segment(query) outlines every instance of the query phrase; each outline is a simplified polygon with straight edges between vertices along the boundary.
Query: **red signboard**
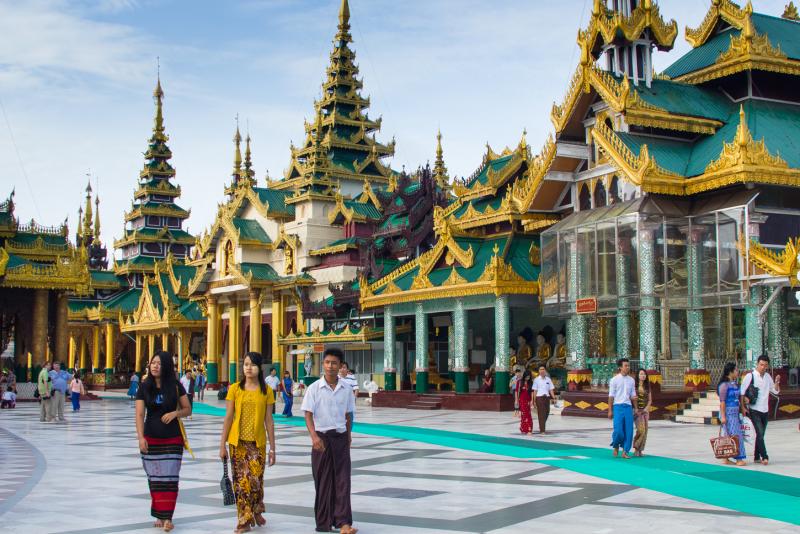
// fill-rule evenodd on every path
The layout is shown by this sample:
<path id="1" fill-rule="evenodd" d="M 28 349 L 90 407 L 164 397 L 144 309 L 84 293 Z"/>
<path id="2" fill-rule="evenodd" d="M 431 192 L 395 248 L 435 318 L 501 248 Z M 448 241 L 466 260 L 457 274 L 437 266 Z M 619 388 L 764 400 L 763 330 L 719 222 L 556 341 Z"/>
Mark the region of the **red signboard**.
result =
<path id="1" fill-rule="evenodd" d="M 576 314 L 593 314 L 597 312 L 597 300 L 595 297 L 579 299 L 576 302 Z"/>
<path id="2" fill-rule="evenodd" d="M 314 344 L 313 347 L 313 352 L 317 353 L 321 353 L 324 352 L 324 344 Z"/>

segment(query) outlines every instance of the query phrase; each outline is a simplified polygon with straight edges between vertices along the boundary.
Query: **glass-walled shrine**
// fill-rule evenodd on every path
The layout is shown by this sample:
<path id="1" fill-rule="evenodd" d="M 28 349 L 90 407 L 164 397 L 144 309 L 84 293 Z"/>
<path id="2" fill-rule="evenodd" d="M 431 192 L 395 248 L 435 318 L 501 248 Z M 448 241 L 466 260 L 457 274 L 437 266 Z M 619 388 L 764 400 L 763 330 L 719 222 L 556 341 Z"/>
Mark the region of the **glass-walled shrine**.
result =
<path id="1" fill-rule="evenodd" d="M 744 306 L 749 303 L 747 260 L 746 255 L 756 214 L 754 200 L 758 192 L 741 190 L 733 192 L 686 199 L 649 195 L 601 208 L 574 213 L 546 231 L 541 235 L 542 263 L 541 283 L 545 315 L 567 319 L 568 347 L 574 368 L 583 368 L 587 357 L 598 355 L 639 359 L 642 366 L 652 370 L 660 360 L 685 360 L 694 368 L 706 367 L 706 360 L 722 359 L 737 350 L 736 341 L 746 338 Z M 596 300 L 596 313 L 580 314 L 576 312 L 576 302 L 582 299 Z"/>

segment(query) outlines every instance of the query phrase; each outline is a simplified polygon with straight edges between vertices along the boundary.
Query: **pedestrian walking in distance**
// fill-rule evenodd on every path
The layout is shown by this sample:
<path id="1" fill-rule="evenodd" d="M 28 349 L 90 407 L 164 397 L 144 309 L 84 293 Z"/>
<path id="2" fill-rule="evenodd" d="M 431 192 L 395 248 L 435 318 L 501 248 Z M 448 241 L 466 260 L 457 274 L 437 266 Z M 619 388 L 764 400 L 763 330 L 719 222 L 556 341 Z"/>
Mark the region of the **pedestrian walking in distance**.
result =
<path id="1" fill-rule="evenodd" d="M 746 465 L 746 453 L 740 416 L 744 414 L 744 405 L 741 400 L 738 379 L 739 372 L 736 362 L 728 362 L 725 366 L 717 388 L 720 404 L 720 420 L 727 435 L 738 439 L 739 447 L 739 454 L 734 457 L 735 465 L 740 466 Z M 731 464 L 731 460 L 727 457 L 722 463 Z"/>
<path id="2" fill-rule="evenodd" d="M 265 511 L 264 500 L 264 472 L 267 465 L 271 466 L 275 464 L 276 452 L 274 425 L 270 407 L 275 403 L 274 393 L 265 383 L 260 352 L 248 352 L 243 359 L 242 367 L 243 375 L 239 382 L 231 384 L 226 397 L 226 411 L 220 443 L 219 456 L 224 460 L 229 457 L 232 465 L 233 489 L 236 497 L 237 517 L 237 524 L 234 530 L 236 534 L 250 531 L 252 527 L 266 525 L 266 520 L 262 515 Z M 266 455 L 267 440 L 271 447 Z"/>
<path id="3" fill-rule="evenodd" d="M 612 378 L 609 384 L 608 418 L 613 420 L 613 428 L 611 445 L 613 449 L 615 458 L 619 455 L 619 447 L 623 448 L 622 457 L 629 460 L 633 437 L 633 407 L 637 401 L 636 389 L 634 379 L 629 375 L 630 365 L 628 358 L 622 358 L 617 361 L 619 373 Z"/>
<path id="4" fill-rule="evenodd" d="M 534 402 L 536 408 L 540 435 L 546 433 L 546 422 L 550 413 L 550 406 L 551 400 L 555 403 L 555 387 L 551 379 L 547 374 L 545 365 L 540 365 L 538 369 L 538 376 L 534 379 L 532 388 L 535 393 L 535 398 Z"/>
<path id="5" fill-rule="evenodd" d="M 637 374 L 637 399 L 634 419 L 635 425 L 635 435 L 633 441 L 633 446 L 636 451 L 636 456 L 642 457 L 646 443 L 649 425 L 649 415 L 652 404 L 652 393 L 646 370 L 640 369 Z"/>
<path id="6" fill-rule="evenodd" d="M 325 351 L 322 364 L 325 376 L 307 388 L 301 408 L 305 413 L 305 419 L 312 443 L 312 470 L 316 491 L 315 508 L 316 532 L 330 532 L 334 526 L 342 534 L 354 534 L 358 530 L 352 527 L 351 494 L 351 460 L 350 456 L 352 419 L 351 415 L 355 410 L 355 399 L 352 388 L 338 376 L 343 357 L 342 351 L 332 348 Z"/>

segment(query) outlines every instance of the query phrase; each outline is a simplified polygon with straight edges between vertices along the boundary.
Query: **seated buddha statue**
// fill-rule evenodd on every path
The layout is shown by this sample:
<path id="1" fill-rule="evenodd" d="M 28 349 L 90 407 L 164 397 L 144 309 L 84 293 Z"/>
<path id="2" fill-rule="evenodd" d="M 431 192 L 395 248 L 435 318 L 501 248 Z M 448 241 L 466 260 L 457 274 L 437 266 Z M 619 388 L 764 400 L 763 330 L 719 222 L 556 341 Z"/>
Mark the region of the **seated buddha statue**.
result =
<path id="1" fill-rule="evenodd" d="M 539 366 L 547 364 L 551 356 L 551 348 L 549 343 L 547 343 L 543 333 L 538 333 L 536 340 L 537 346 L 536 355 L 530 367 L 538 373 Z"/>
<path id="2" fill-rule="evenodd" d="M 548 369 L 557 369 L 566 367 L 567 355 L 566 341 L 565 336 L 560 332 L 557 336 L 557 343 L 553 355 L 548 361 L 546 365 Z"/>

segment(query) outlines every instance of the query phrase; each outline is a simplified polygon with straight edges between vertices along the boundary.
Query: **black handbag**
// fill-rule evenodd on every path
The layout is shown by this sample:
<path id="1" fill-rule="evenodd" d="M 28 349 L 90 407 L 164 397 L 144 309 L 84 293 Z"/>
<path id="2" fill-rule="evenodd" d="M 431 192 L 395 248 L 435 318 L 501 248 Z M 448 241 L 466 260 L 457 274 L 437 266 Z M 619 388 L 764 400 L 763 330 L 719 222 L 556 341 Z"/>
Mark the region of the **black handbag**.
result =
<path id="1" fill-rule="evenodd" d="M 235 495 L 233 491 L 232 484 L 228 474 L 228 469 L 227 458 L 222 460 L 223 466 L 223 476 L 220 483 L 220 487 L 222 492 L 223 498 L 224 506 L 229 506 L 235 504 Z"/>
<path id="2" fill-rule="evenodd" d="M 751 375 L 751 381 L 749 385 L 744 394 L 744 396 L 749 400 L 749 405 L 753 405 L 757 402 L 759 394 L 758 388 L 754 384 L 754 379 Z"/>

